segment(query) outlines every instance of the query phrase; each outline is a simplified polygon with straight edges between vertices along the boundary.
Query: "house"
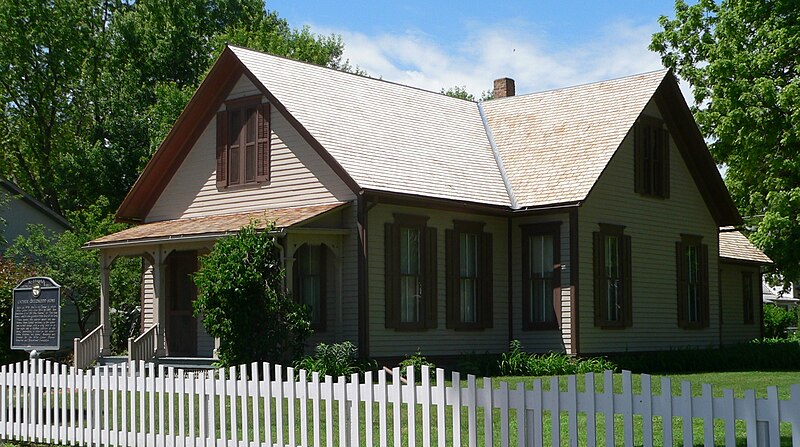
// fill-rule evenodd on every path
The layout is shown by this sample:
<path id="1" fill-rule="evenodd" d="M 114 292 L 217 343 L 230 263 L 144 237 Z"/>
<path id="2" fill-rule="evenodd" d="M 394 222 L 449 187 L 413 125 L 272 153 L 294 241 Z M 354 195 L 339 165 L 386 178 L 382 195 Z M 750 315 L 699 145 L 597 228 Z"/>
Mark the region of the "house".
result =
<path id="1" fill-rule="evenodd" d="M 0 256 L 11 243 L 19 236 L 28 237 L 28 225 L 42 225 L 50 234 L 60 233 L 72 228 L 66 219 L 22 190 L 14 183 L 0 177 L 0 221 L 5 222 L 0 224 Z M 80 328 L 78 324 L 78 313 L 74 306 L 68 303 L 62 302 L 61 319 L 61 334 L 60 347 L 65 348 L 71 346 L 74 338 L 81 336 Z"/>
<path id="2" fill-rule="evenodd" d="M 516 97 L 513 79 L 495 80 L 495 100 L 478 103 L 230 46 L 225 49 L 118 210 L 117 218 L 138 226 L 90 242 L 86 247 L 100 250 L 104 265 L 102 346 L 108 347 L 108 268 L 117 256 L 143 257 L 143 326 L 160 356 L 212 356 L 214 343 L 190 312 L 195 292 L 188 275 L 197 269 L 197 257 L 255 217 L 275 221 L 287 273 L 287 286 L 297 299 L 312 306 L 315 331 L 312 342 L 353 340 L 363 355 L 389 359 L 415 352 L 446 359 L 467 352 L 502 352 L 516 338 L 529 350 L 583 354 L 714 346 L 757 337 L 760 333 L 759 268 L 770 261 L 739 234 L 730 247 L 718 229 L 742 222 L 671 72 L 666 70 Z"/>
<path id="3" fill-rule="evenodd" d="M 785 308 L 786 309 L 792 309 L 800 304 L 800 299 L 797 298 L 798 292 L 794 284 L 790 285 L 785 291 L 781 286 L 775 288 L 771 287 L 764 282 L 762 285 L 762 300 L 763 304 L 770 304 Z"/>
<path id="4" fill-rule="evenodd" d="M 72 228 L 70 224 L 60 215 L 22 190 L 14 183 L 0 177 L 0 217 L 6 224 L 0 226 L 0 245 L 2 240 L 9 244 L 13 242 L 19 235 L 28 236 L 28 225 L 41 225 L 52 233 L 59 233 Z"/>

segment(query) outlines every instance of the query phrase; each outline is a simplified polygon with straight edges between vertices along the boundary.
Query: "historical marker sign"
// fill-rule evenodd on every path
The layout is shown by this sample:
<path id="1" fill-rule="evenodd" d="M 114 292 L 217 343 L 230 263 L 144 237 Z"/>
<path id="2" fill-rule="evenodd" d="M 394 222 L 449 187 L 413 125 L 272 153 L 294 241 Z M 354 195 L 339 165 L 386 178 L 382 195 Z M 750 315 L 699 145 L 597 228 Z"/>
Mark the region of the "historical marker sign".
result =
<path id="1" fill-rule="evenodd" d="M 60 286 L 51 279 L 44 277 L 34 277 L 23 280 L 13 291 L 11 343 L 11 349 L 17 349 L 31 351 L 59 350 L 60 346 Z"/>

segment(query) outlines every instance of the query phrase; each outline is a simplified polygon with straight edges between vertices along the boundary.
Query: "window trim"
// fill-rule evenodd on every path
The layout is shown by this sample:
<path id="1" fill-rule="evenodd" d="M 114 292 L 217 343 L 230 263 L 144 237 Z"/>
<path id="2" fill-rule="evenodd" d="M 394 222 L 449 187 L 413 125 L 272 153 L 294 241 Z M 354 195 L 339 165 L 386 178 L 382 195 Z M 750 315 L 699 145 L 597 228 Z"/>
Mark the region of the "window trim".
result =
<path id="1" fill-rule="evenodd" d="M 522 282 L 522 331 L 547 331 L 559 329 L 561 320 L 561 292 L 562 288 L 561 279 L 561 247 L 560 234 L 562 222 L 550 222 L 521 225 L 522 233 L 521 243 L 522 265 L 522 272 L 521 276 Z M 552 294 L 554 317 L 553 322 L 534 322 L 529 317 L 531 308 L 530 293 L 530 236 L 551 235 L 553 239 L 553 277 Z"/>
<path id="2" fill-rule="evenodd" d="M 304 248 L 309 249 L 313 246 L 319 247 L 320 253 L 319 261 L 320 263 L 320 270 L 319 274 L 320 282 L 320 294 L 319 299 L 320 305 L 318 322 L 310 321 L 311 327 L 315 332 L 325 332 L 327 328 L 327 285 L 328 249 L 327 244 L 313 244 L 306 242 L 295 250 L 294 261 L 292 265 L 293 283 L 293 297 L 295 302 L 302 304 L 302 299 L 300 295 L 301 280 L 299 256 L 300 251 Z"/>
<path id="3" fill-rule="evenodd" d="M 216 130 L 216 186 L 219 191 L 232 189 L 245 188 L 271 182 L 271 127 L 270 104 L 264 101 L 262 95 L 256 95 L 224 101 L 225 108 L 217 113 Z M 236 114 L 242 114 L 241 118 L 245 118 L 243 111 L 251 107 L 255 107 L 255 135 L 252 143 L 255 156 L 253 169 L 254 177 L 252 181 L 247 181 L 247 164 L 246 147 L 242 146 L 241 141 L 246 138 L 247 126 L 247 120 L 243 120 L 237 137 L 239 153 L 239 173 L 237 182 L 232 182 L 231 173 L 231 148 L 230 133 L 231 115 Z"/>
<path id="4" fill-rule="evenodd" d="M 595 326 L 605 329 L 624 329 L 633 325 L 632 284 L 632 263 L 631 236 L 624 233 L 625 226 L 605 223 L 598 223 L 598 231 L 593 233 L 594 289 L 594 308 Z M 622 294 L 616 298 L 620 301 L 619 317 L 615 320 L 608 319 L 607 289 L 604 287 L 606 279 L 604 272 L 606 268 L 605 243 L 606 237 L 618 237 L 618 281 L 622 287 Z"/>
<path id="5" fill-rule="evenodd" d="M 708 245 L 702 243 L 702 235 L 681 234 L 681 241 L 676 242 L 676 254 L 677 314 L 678 326 L 684 329 L 691 330 L 704 329 L 710 326 L 709 266 Z M 698 279 L 697 283 L 698 289 L 698 310 L 699 316 L 696 321 L 690 321 L 688 313 L 689 300 L 688 291 L 688 266 L 685 261 L 688 247 L 696 247 L 698 255 Z"/>
<path id="6" fill-rule="evenodd" d="M 427 226 L 429 217 L 425 216 L 395 213 L 393 222 L 385 222 L 385 257 L 385 327 L 401 331 L 422 331 L 437 327 L 437 279 L 436 246 L 437 232 L 436 228 Z M 420 230 L 420 270 L 422 294 L 420 308 L 420 320 L 415 322 L 401 322 L 400 271 L 400 232 L 401 228 L 415 228 Z"/>
<path id="7" fill-rule="evenodd" d="M 647 115 L 640 115 L 634 126 L 634 191 L 646 197 L 667 199 L 670 195 L 670 135 L 668 130 L 664 128 L 664 121 L 659 118 Z M 651 140 L 654 160 L 649 163 L 647 162 L 646 151 Z M 661 181 L 659 191 L 658 182 L 659 177 Z"/>
<path id="8" fill-rule="evenodd" d="M 445 230 L 447 318 L 446 324 L 448 329 L 477 331 L 493 327 L 493 295 L 492 234 L 484 232 L 485 223 L 481 222 L 453 220 L 453 229 Z M 477 292 L 475 300 L 475 307 L 476 317 L 474 322 L 465 322 L 461 320 L 461 311 L 460 238 L 461 234 L 472 234 L 477 236 L 476 272 Z"/>

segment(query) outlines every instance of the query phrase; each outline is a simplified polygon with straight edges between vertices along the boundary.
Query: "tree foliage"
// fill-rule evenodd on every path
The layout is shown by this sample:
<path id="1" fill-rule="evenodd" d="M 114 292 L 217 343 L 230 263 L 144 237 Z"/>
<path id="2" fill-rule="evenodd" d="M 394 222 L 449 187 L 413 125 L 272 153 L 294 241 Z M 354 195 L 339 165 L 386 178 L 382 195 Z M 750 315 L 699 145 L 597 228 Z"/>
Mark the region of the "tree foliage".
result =
<path id="1" fill-rule="evenodd" d="M 140 0 L 132 3 L 124 0 L 74 0 L 34 1 L 0 0 L 0 108 L 0 135 L 4 149 L 0 154 L 0 176 L 11 178 L 26 191 L 60 213 L 98 203 L 99 196 L 108 197 L 108 211 L 115 210 L 227 41 L 330 67 L 348 69 L 347 63 L 341 61 L 342 43 L 338 36 L 317 36 L 308 29 L 294 29 L 275 13 L 266 11 L 263 0 Z"/>
<path id="2" fill-rule="evenodd" d="M 694 90 L 694 114 L 703 133 L 710 142 L 710 149 L 717 162 L 728 166 L 725 181 L 741 213 L 750 217 L 748 224 L 757 226 L 750 238 L 771 257 L 788 280 L 800 281 L 800 190 L 800 50 L 800 2 L 793 0 L 725 0 L 719 3 L 709 0 L 702 0 L 690 6 L 683 0 L 676 0 L 674 19 L 660 17 L 661 30 L 652 37 L 651 49 L 660 53 L 664 64 L 674 69 L 679 76 L 690 83 Z"/>
<path id="3" fill-rule="evenodd" d="M 195 314 L 202 317 L 203 324 L 210 336 L 219 338 L 220 344 L 217 354 L 221 365 L 226 366 L 261 361 L 288 364 L 302 355 L 304 343 L 311 331 L 307 307 L 294 302 L 283 288 L 284 273 L 281 266 L 278 247 L 269 233 L 274 227 L 270 226 L 267 230 L 257 230 L 254 222 L 236 234 L 219 240 L 212 251 L 201 259 L 201 267 L 194 277 L 198 290 L 198 296 L 194 303 Z"/>
<path id="4" fill-rule="evenodd" d="M 470 101 L 476 101 L 475 97 L 472 93 L 468 92 L 465 85 L 460 86 L 456 85 L 447 89 L 443 88 L 439 92 L 447 96 L 453 97 Z M 494 99 L 494 95 L 492 90 L 487 90 L 481 93 L 480 101 L 485 101 L 489 100 Z"/>

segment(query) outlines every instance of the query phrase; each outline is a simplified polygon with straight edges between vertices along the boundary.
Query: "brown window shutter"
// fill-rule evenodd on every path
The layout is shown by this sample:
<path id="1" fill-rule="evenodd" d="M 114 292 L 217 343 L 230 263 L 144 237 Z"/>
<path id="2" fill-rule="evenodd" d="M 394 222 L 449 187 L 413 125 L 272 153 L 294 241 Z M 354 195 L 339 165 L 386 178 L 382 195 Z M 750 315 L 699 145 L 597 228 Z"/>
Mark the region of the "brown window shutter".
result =
<path id="1" fill-rule="evenodd" d="M 662 149 L 663 188 L 662 195 L 665 199 L 670 197 L 670 135 L 668 130 L 662 130 L 663 135 L 662 142 Z"/>
<path id="2" fill-rule="evenodd" d="M 270 113 L 270 103 L 263 103 L 259 105 L 257 117 L 258 117 L 257 126 L 257 169 L 256 182 L 269 182 L 270 178 L 271 150 Z"/>
<path id="3" fill-rule="evenodd" d="M 687 283 L 685 257 L 685 250 L 683 242 L 676 242 L 676 267 L 677 299 L 677 318 L 679 327 L 685 327 L 688 321 L 687 314 L 688 299 L 687 292 Z"/>
<path id="4" fill-rule="evenodd" d="M 228 164 L 227 129 L 227 112 L 217 112 L 216 123 L 216 184 L 218 189 L 224 188 L 228 185 L 227 178 Z"/>
<path id="5" fill-rule="evenodd" d="M 480 260 L 479 274 L 480 288 L 479 301 L 480 299 L 479 316 L 482 328 L 493 328 L 493 239 L 491 233 L 482 233 L 480 238 L 481 246 L 479 250 Z"/>
<path id="6" fill-rule="evenodd" d="M 623 277 L 623 318 L 624 326 L 628 327 L 632 326 L 632 259 L 631 236 L 627 235 L 622 238 L 624 259 L 622 259 Z"/>
<path id="7" fill-rule="evenodd" d="M 319 260 L 320 264 L 320 292 L 319 307 L 320 305 L 319 314 L 319 322 L 315 329 L 318 331 L 325 331 L 327 327 L 327 269 L 328 271 L 327 255 L 328 247 L 323 244 L 320 248 L 320 256 Z"/>
<path id="8" fill-rule="evenodd" d="M 460 309 L 458 308 L 459 302 L 457 298 L 459 294 L 459 280 L 456 267 L 457 265 L 457 253 L 454 240 L 454 230 L 447 229 L 445 232 L 445 252 L 446 274 L 446 328 L 451 329 L 456 327 L 458 322 L 458 317 Z"/>
<path id="9" fill-rule="evenodd" d="M 397 231 L 397 227 L 391 223 L 385 223 L 385 242 L 384 246 L 385 260 L 385 328 L 397 328 L 399 324 L 399 238 Z"/>
<path id="10" fill-rule="evenodd" d="M 606 319 L 605 312 L 605 305 L 603 281 L 604 257 L 604 248 L 601 232 L 593 232 L 593 239 L 594 289 L 594 314 L 595 326 L 601 326 Z"/>
<path id="11" fill-rule="evenodd" d="M 530 239 L 531 235 L 529 230 L 523 228 L 522 235 L 522 245 L 521 250 L 522 260 L 521 264 L 522 268 L 522 272 L 521 276 L 522 280 L 522 297 L 521 301 L 522 315 L 522 326 L 523 330 L 531 329 L 533 325 L 530 316 L 531 312 L 530 299 L 531 294 L 530 285 L 531 278 L 530 271 Z"/>
<path id="12" fill-rule="evenodd" d="M 702 308 L 701 323 L 701 327 L 709 327 L 710 323 L 710 317 L 709 276 L 708 253 L 708 245 L 703 243 L 700 247 L 700 257 L 699 261 L 700 263 L 701 287 L 700 287 L 702 295 L 701 300 L 701 310 Z"/>
<path id="13" fill-rule="evenodd" d="M 423 300 L 425 304 L 425 328 L 436 328 L 438 323 L 438 303 L 437 299 L 438 295 L 437 278 L 437 228 L 427 227 L 423 229 L 425 237 L 423 242 L 424 262 L 424 281 Z"/>

